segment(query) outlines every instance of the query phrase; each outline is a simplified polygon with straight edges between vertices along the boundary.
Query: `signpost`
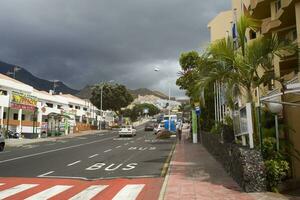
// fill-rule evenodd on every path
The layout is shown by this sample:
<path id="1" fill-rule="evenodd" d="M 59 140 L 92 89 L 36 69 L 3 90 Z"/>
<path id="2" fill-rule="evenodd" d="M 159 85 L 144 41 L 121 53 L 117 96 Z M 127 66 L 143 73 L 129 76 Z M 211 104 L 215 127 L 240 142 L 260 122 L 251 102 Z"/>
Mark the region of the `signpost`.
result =
<path id="1" fill-rule="evenodd" d="M 193 143 L 197 143 L 198 142 L 197 139 L 197 124 L 198 126 L 197 121 L 197 115 L 195 110 L 193 110 L 192 113 L 192 131 L 193 139 Z"/>

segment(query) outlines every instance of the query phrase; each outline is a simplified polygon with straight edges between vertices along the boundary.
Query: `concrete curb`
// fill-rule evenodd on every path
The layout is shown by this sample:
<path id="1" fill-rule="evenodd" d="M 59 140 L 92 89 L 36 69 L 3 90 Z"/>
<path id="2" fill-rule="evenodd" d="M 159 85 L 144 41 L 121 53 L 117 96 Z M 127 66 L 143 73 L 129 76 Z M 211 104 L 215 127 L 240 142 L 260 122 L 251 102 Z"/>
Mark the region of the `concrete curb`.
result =
<path id="1" fill-rule="evenodd" d="M 166 172 L 166 176 L 161 189 L 159 197 L 159 200 L 163 200 L 165 195 L 167 186 L 169 179 L 171 167 L 170 168 L 170 163 L 174 153 L 177 143 L 177 140 L 176 142 L 173 146 L 171 151 L 167 160 L 169 159 L 169 162 L 165 162 L 168 163 L 168 167 L 167 165 L 168 170 Z M 163 173 L 163 170 L 161 175 L 165 175 Z M 164 167 L 165 169 L 165 166 Z"/>
<path id="2" fill-rule="evenodd" d="M 111 132 L 108 130 L 92 130 L 94 131 L 86 132 L 69 134 L 69 135 L 54 137 L 45 138 L 29 139 L 6 139 L 5 142 L 6 142 L 5 146 L 8 147 L 19 147 L 25 145 L 33 144 L 37 143 L 46 142 L 52 141 L 55 142 L 62 139 L 72 138 L 81 136 L 94 134 L 104 132 Z"/>

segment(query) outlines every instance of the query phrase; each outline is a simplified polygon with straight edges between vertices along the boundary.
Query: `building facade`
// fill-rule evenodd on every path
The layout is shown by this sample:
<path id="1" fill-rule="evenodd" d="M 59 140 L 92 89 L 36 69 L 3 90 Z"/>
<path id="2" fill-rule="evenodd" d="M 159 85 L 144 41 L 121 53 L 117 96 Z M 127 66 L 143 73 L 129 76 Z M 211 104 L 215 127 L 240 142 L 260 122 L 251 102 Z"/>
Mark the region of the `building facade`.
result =
<path id="1" fill-rule="evenodd" d="M 101 112 L 88 100 L 81 99 L 75 96 L 68 94 L 55 94 L 51 91 L 47 92 L 43 91 L 39 91 L 30 86 L 2 74 L 0 74 L 0 123 L 1 129 L 13 131 L 20 133 L 25 137 L 30 138 L 45 136 L 75 133 L 81 131 L 95 129 L 99 129 L 100 123 L 102 121 L 114 120 L 107 114 L 107 118 L 103 113 L 111 113 L 109 111 Z"/>

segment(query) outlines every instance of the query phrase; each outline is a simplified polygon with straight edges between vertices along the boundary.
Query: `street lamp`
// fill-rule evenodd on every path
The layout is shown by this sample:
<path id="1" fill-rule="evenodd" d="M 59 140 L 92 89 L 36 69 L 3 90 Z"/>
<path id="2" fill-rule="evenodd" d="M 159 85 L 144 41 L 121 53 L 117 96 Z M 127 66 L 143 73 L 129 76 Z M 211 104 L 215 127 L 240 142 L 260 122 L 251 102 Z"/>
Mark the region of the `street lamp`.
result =
<path id="1" fill-rule="evenodd" d="M 14 80 L 16 77 L 16 72 L 20 71 L 22 69 L 20 67 L 16 66 L 14 66 L 13 69 L 12 73 L 11 71 L 9 71 L 5 74 L 9 75 L 13 75 Z"/>
<path id="2" fill-rule="evenodd" d="M 171 90 L 169 80 L 168 81 L 168 105 L 169 103 L 168 108 L 169 118 L 168 122 L 169 121 L 168 129 L 170 132 L 171 128 L 171 115 L 170 104 L 170 100 Z M 155 67 L 154 70 L 155 72 L 159 72 L 161 70 L 157 67 Z"/>
<path id="3" fill-rule="evenodd" d="M 58 80 L 53 80 L 50 82 L 53 82 L 53 94 L 55 94 L 55 90 L 58 85 L 56 84 L 60 81 Z"/>
<path id="4" fill-rule="evenodd" d="M 276 141 L 276 146 L 278 152 L 279 150 L 279 137 L 278 118 L 278 114 L 282 111 L 283 107 L 283 105 L 279 103 L 267 103 L 267 105 L 271 113 L 275 114 L 275 125 Z M 280 102 L 281 100 L 280 96 L 276 97 L 271 98 L 272 101 Z"/>

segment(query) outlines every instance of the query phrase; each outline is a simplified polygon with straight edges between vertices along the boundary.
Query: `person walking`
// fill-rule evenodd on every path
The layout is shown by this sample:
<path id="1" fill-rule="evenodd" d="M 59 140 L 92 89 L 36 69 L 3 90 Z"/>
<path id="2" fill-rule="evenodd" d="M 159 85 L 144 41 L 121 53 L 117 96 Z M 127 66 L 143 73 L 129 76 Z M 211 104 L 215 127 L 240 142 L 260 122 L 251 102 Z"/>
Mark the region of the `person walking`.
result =
<path id="1" fill-rule="evenodd" d="M 180 121 L 178 121 L 176 127 L 177 137 L 179 141 L 181 141 L 182 131 L 182 122 Z"/>

